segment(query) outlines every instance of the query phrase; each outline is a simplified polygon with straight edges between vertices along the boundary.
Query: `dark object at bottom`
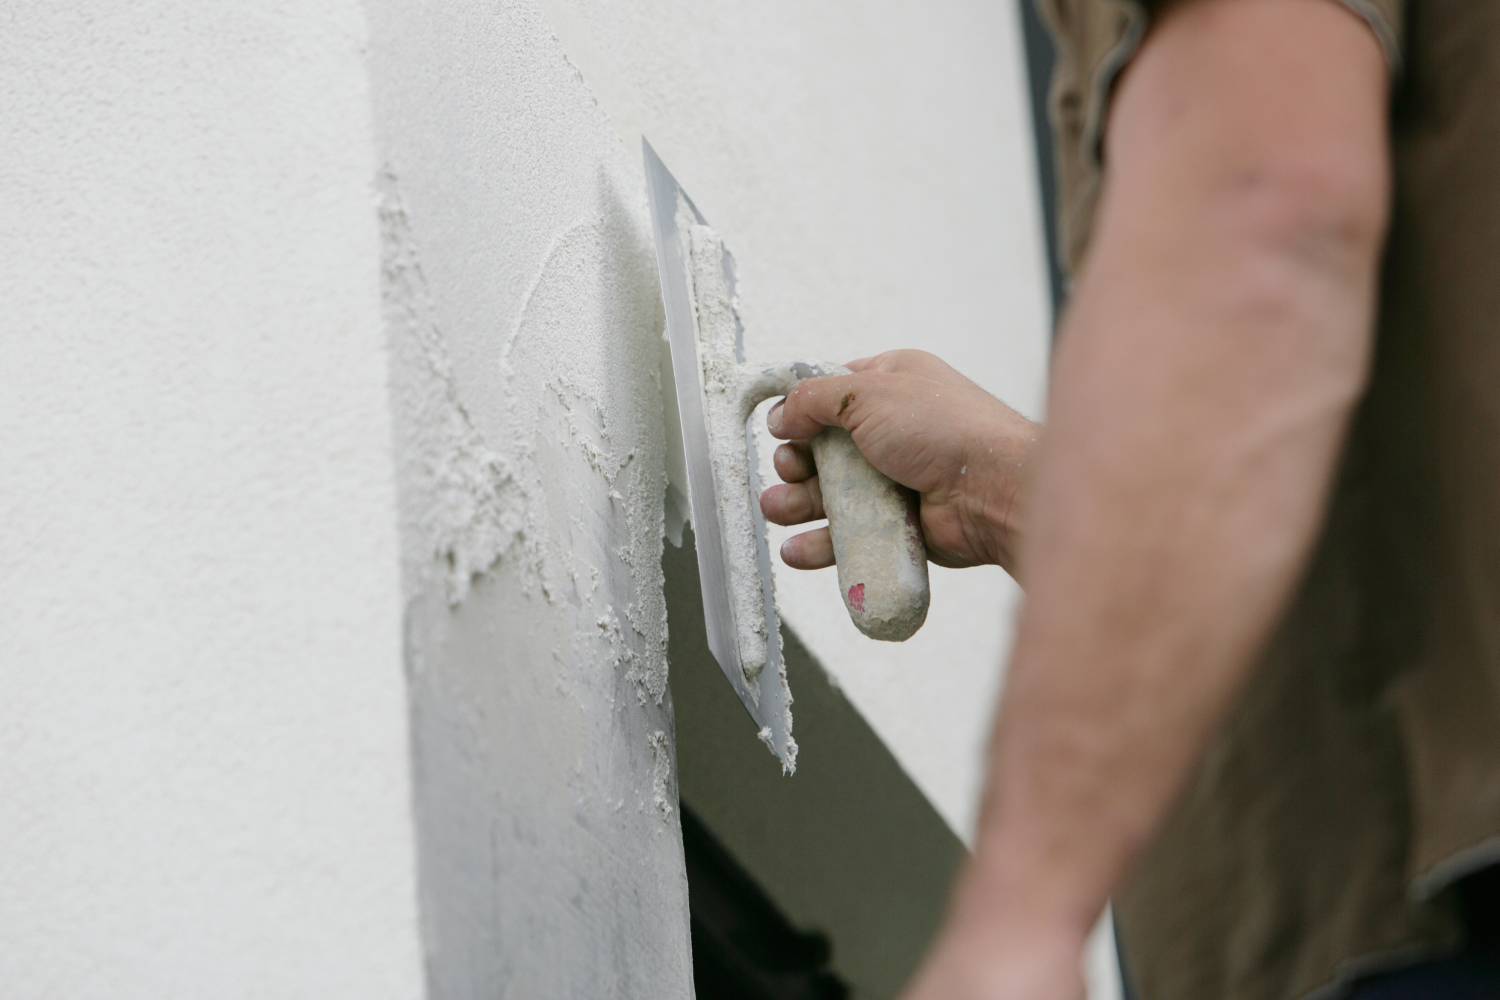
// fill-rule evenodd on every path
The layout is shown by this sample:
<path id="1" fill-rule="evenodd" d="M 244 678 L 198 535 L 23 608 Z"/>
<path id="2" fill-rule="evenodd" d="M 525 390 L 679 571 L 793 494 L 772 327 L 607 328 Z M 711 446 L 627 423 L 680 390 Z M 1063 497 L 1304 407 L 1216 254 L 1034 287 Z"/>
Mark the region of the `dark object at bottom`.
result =
<path id="1" fill-rule="evenodd" d="M 688 879 L 695 991 L 702 1000 L 847 1000 L 849 989 L 830 969 L 831 947 L 824 935 L 798 931 L 687 807 L 682 810 L 682 830 Z"/>
<path id="2" fill-rule="evenodd" d="M 1459 956 L 1455 958 L 1414 967 L 1360 981 L 1353 989 L 1350 1000 L 1494 1000 L 1500 996 L 1500 960 Z"/>
<path id="3" fill-rule="evenodd" d="M 1500 997 L 1500 868 L 1492 867 L 1461 880 L 1455 888 L 1465 924 L 1467 940 L 1464 950 L 1457 956 L 1393 971 L 1358 981 L 1350 993 L 1352 1000 L 1495 1000 Z"/>

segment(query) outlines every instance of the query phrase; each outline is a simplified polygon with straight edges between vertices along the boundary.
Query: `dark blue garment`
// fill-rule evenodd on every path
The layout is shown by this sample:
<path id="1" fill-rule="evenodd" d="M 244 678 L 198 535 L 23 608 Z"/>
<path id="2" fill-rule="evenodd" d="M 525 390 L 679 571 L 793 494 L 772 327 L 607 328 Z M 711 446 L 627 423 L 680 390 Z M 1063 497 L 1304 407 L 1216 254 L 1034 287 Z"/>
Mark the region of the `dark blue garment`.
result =
<path id="1" fill-rule="evenodd" d="M 1500 868 L 1491 867 L 1460 881 L 1454 890 L 1463 916 L 1467 940 L 1463 952 L 1452 958 L 1413 966 L 1359 981 L 1350 993 L 1351 1000 L 1500 1000 Z"/>
<path id="2" fill-rule="evenodd" d="M 1363 980 L 1355 986 L 1350 996 L 1351 1000 L 1497 1000 L 1500 996 L 1500 961 L 1482 957 L 1460 956 L 1453 959 L 1430 963 Z"/>

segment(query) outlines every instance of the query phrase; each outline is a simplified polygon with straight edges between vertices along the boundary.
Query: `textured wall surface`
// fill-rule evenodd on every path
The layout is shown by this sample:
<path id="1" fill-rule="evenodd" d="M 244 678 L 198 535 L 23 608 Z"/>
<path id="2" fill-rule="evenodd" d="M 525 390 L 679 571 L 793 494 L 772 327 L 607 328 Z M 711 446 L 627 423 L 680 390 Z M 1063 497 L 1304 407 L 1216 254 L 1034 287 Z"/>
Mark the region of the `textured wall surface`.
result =
<path id="1" fill-rule="evenodd" d="M 415 997 L 423 992 L 412 830 L 395 491 L 380 289 L 363 11 L 351 0 L 300 8 L 156 0 L 144 3 L 9 3 L 0 45 L 0 419 L 0 798 L 0 992 L 9 997 Z"/>
<path id="2" fill-rule="evenodd" d="M 1014 13 L 1008 6 L 947 0 L 936 5 L 530 0 L 413 5 L 384 0 L 264 9 L 180 0 L 70 5 L 14 3 L 0 40 L 0 302 L 0 591 L 0 789 L 0 983 L 17 996 L 688 996 L 691 987 L 661 555 L 667 445 L 660 406 L 660 315 L 636 141 L 645 130 L 736 253 L 752 354 L 844 358 L 904 345 L 931 348 L 1030 413 L 1041 408 L 1046 322 L 1045 289 Z M 1014 590 L 999 573 L 936 574 L 931 622 L 908 646 L 870 645 L 845 621 L 831 576 L 780 574 L 784 617 L 890 752 L 888 781 L 904 769 L 954 832 L 966 836 Z M 757 782 L 760 798 L 738 810 L 741 834 L 777 813 L 776 782 Z M 801 795 L 799 821 L 818 827 L 818 796 Z M 849 899 L 806 899 L 808 905 L 859 915 Z"/>

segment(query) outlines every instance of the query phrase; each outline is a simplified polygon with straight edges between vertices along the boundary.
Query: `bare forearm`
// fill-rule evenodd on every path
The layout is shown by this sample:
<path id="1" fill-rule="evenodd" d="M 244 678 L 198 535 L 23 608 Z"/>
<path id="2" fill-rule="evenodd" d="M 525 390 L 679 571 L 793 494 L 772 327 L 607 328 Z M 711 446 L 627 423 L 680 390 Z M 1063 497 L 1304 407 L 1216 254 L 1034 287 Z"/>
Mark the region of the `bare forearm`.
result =
<path id="1" fill-rule="evenodd" d="M 1294 583 L 1313 533 L 1357 379 L 1353 375 L 1282 370 L 1274 358 L 1247 356 L 1227 363 L 1263 367 L 1259 375 L 1232 388 L 1180 351 L 1156 363 L 1117 355 L 1118 348 L 1092 327 L 1138 324 L 1141 350 L 1176 323 L 1212 324 L 1218 336 L 1260 341 L 1251 356 L 1315 333 L 1324 322 L 1358 326 L 1369 318 L 1353 307 L 1340 316 L 1285 315 L 1273 333 L 1257 308 L 1182 310 L 1169 317 L 1106 290 L 1079 305 L 1060 362 L 1057 399 L 1034 503 L 1033 537 L 1023 555 L 1029 590 L 996 737 L 982 851 L 1004 881 L 1011 865 L 1067 874 L 1079 885 L 1054 897 L 1075 919 L 1091 919 L 1135 849 L 1145 840 L 1252 662 L 1254 653 Z M 1256 397 L 1282 400 L 1274 411 L 1261 407 Z"/>
<path id="2" fill-rule="evenodd" d="M 996 736 L 975 865 L 959 906 L 978 911 L 1015 911 L 1085 929 L 1159 821 L 1247 672 L 1298 577 L 1317 528 L 1343 434 L 1363 380 L 1371 329 L 1380 219 L 1334 190 L 1330 214 L 1320 217 L 1318 168 L 1284 160 L 1266 175 L 1252 153 L 1240 163 L 1233 149 L 1192 158 L 1207 126 L 1168 120 L 1129 121 L 1129 89 L 1120 97 L 1124 128 L 1147 134 L 1163 165 L 1119 149 L 1118 184 L 1106 197 L 1091 259 L 1063 333 L 1052 406 L 1022 559 L 1028 591 Z M 1373 198 L 1383 189 L 1383 169 L 1375 170 Z"/>

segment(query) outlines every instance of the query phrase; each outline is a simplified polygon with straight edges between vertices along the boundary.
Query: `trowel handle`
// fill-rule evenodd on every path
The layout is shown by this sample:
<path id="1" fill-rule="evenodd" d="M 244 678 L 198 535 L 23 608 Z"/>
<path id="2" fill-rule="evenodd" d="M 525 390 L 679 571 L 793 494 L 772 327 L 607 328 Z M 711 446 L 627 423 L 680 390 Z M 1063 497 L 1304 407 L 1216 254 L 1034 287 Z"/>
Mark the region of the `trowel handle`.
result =
<path id="1" fill-rule="evenodd" d="M 860 631 L 877 640 L 902 641 L 913 635 L 926 619 L 930 598 L 926 549 L 918 518 L 917 496 L 872 468 L 846 430 L 828 427 L 810 442 L 834 550 L 840 589 L 851 620 Z M 795 363 L 757 370 L 747 382 L 746 413 L 766 397 L 785 394 L 804 378 L 850 373 L 839 365 Z"/>

